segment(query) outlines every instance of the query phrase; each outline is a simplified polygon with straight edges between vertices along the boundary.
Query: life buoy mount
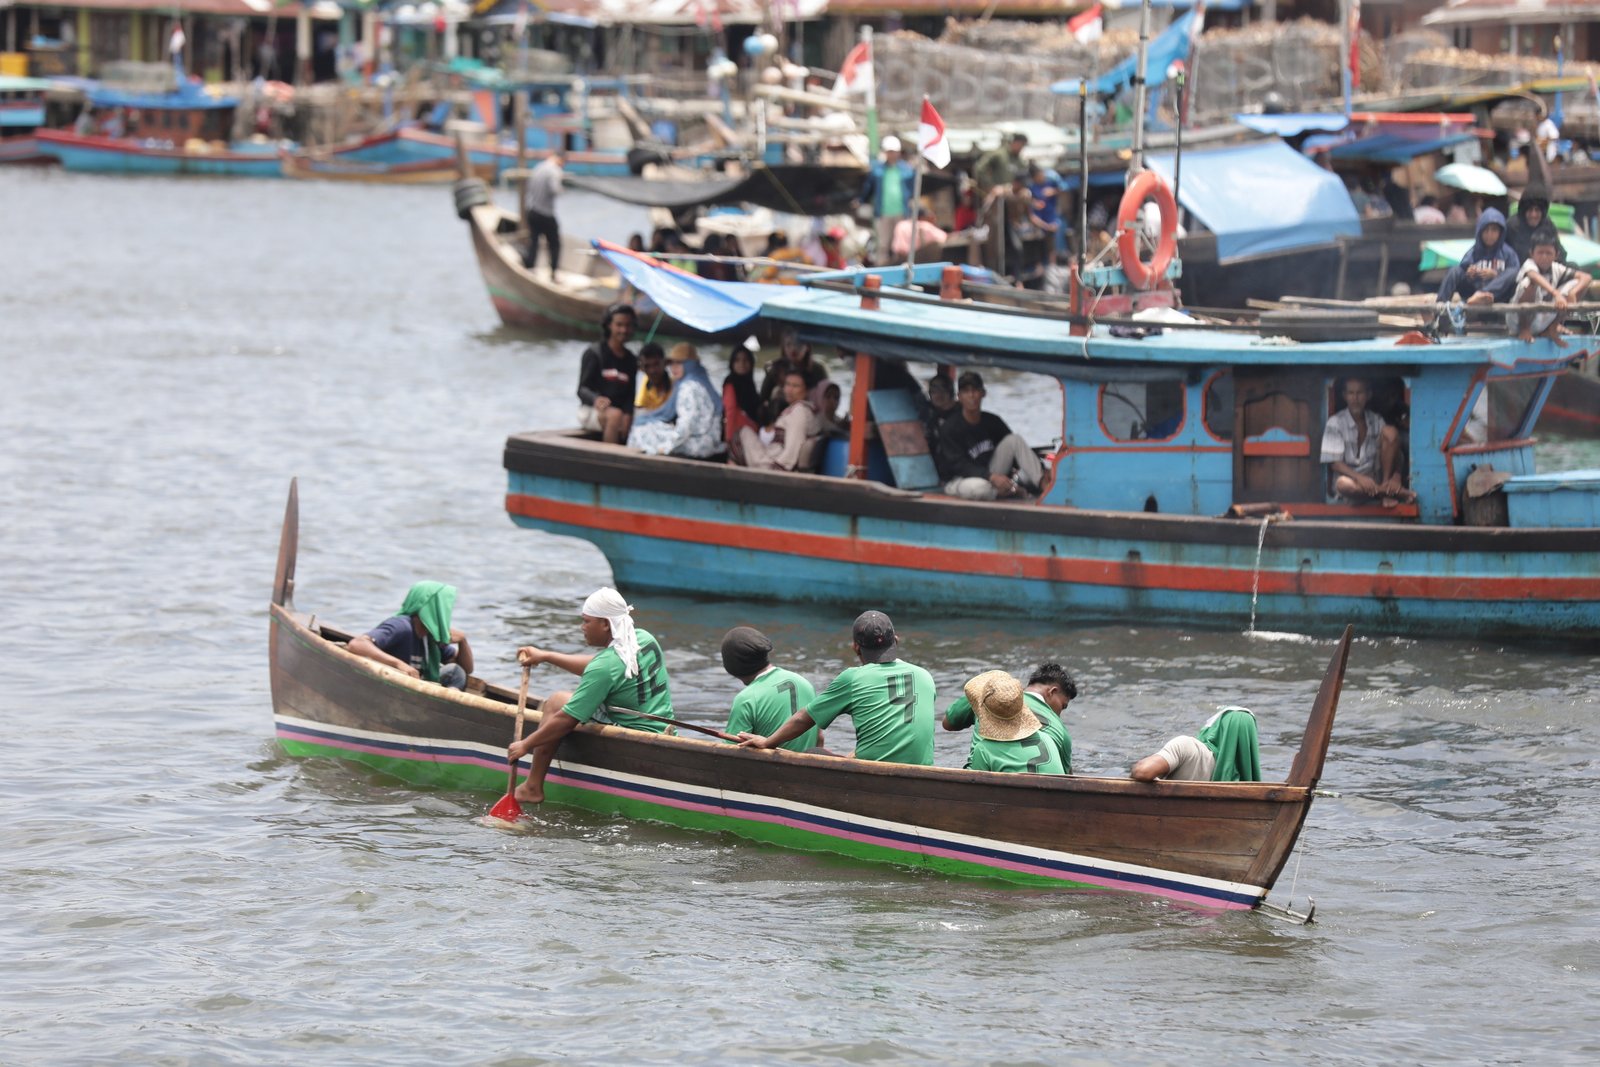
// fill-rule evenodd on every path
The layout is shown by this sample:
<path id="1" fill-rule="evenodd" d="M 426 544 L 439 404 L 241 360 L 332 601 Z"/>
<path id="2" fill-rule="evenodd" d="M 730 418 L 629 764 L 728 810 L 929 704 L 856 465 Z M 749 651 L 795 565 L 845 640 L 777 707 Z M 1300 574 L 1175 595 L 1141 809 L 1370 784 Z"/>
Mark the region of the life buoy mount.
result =
<path id="1" fill-rule="evenodd" d="M 1152 170 L 1144 170 L 1129 183 L 1121 201 L 1117 217 L 1117 241 L 1122 270 L 1130 285 L 1139 290 L 1150 290 L 1162 281 L 1176 253 L 1177 207 L 1172 191 L 1165 181 Z M 1154 199 L 1160 215 L 1160 232 L 1157 246 L 1148 264 L 1139 258 L 1140 214 L 1145 201 Z"/>

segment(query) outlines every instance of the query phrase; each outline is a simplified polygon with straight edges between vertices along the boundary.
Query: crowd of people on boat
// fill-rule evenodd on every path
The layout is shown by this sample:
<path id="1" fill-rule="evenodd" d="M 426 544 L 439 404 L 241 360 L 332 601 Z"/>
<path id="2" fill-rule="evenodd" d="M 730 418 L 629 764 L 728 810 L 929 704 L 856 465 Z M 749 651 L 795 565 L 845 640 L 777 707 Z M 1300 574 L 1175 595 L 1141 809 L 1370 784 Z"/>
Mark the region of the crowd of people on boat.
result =
<path id="1" fill-rule="evenodd" d="M 666 350 L 649 341 L 636 353 L 628 346 L 638 322 L 631 304 L 609 306 L 602 319 L 603 339 L 587 346 L 580 361 L 578 427 L 608 443 L 624 445 L 647 454 L 722 461 L 755 469 L 806 472 L 817 470 L 827 442 L 850 437 L 850 417 L 841 411 L 842 389 L 809 345 L 791 330 L 783 335 L 779 355 L 767 364 L 758 387 L 756 373 L 757 342 L 752 338 L 733 346 L 720 390 L 716 387 L 697 347 L 684 341 Z M 1036 451 L 999 416 L 982 408 L 986 392 L 982 375 L 968 370 L 955 381 L 942 372 L 929 378 L 924 392 L 902 360 L 878 359 L 874 389 L 903 391 L 923 421 L 928 451 L 946 494 L 974 500 L 1031 499 L 1042 493 L 1048 476 Z"/>
<path id="2" fill-rule="evenodd" d="M 936 683 L 928 669 L 906 659 L 892 620 L 883 611 L 867 610 L 855 617 L 850 634 L 855 661 L 819 691 L 803 675 L 774 663 L 771 638 L 752 626 L 739 625 L 726 632 L 720 647 L 722 667 L 743 686 L 731 701 L 723 740 L 751 750 L 777 749 L 873 762 L 934 766 L 936 730 L 973 731 L 964 768 L 1001 773 L 1071 775 L 1073 742 L 1062 716 L 1080 691 L 1071 673 L 1057 662 L 1042 663 L 1024 680 L 995 668 L 973 675 L 940 716 Z M 567 653 L 528 644 L 517 649 L 517 661 L 528 670 L 548 663 L 578 678 L 575 686 L 552 693 L 541 702 L 538 727 L 508 747 L 509 761 L 530 760 L 529 776 L 514 791 L 518 802 L 541 803 L 547 771 L 563 739 L 583 724 L 600 723 L 657 734 L 674 732 L 677 721 L 665 655 L 658 637 L 634 623 L 633 608 L 616 589 L 603 586 L 582 602 L 579 627 L 584 649 Z M 456 587 L 424 580 L 410 588 L 398 612 L 347 643 L 348 651 L 412 678 L 464 690 L 474 661 L 466 634 L 452 626 Z M 1134 763 L 1129 775 L 1137 780 L 1260 781 L 1259 750 L 1254 714 L 1246 708 L 1223 708 L 1195 735 L 1175 736 L 1157 752 Z M 851 719 L 855 741 L 848 754 L 827 749 L 825 734 L 841 716 Z"/>

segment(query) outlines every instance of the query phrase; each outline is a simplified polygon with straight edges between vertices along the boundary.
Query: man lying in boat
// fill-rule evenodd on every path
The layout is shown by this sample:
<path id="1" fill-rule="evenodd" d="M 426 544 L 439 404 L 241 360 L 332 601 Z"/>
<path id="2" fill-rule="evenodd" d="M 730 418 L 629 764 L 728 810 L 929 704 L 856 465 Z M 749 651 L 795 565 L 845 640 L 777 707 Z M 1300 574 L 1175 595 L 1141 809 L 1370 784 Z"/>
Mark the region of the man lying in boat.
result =
<path id="1" fill-rule="evenodd" d="M 1334 476 L 1332 488 L 1335 495 L 1349 503 L 1368 503 L 1379 500 L 1388 505 L 1415 500 L 1415 494 L 1403 486 L 1398 470 L 1401 448 L 1398 430 L 1368 407 L 1372 392 L 1370 381 L 1352 376 L 1344 381 L 1342 393 L 1346 405 L 1327 420 L 1321 446 L 1321 460 Z"/>
<path id="2" fill-rule="evenodd" d="M 1206 724 L 1197 736 L 1179 735 L 1170 740 L 1156 753 L 1138 761 L 1131 768 L 1130 775 L 1134 780 L 1147 782 L 1159 779 L 1205 781 L 1261 781 L 1259 751 L 1256 722 L 1252 712 L 1242 707 L 1226 707 L 1219 710 Z"/>
<path id="3" fill-rule="evenodd" d="M 451 628 L 456 587 L 433 581 L 423 581 L 412 585 L 397 614 L 385 620 L 372 630 L 351 639 L 347 647 L 349 652 L 392 668 L 407 675 L 459 690 L 465 690 L 468 676 L 474 667 L 473 653 L 464 632 Z"/>
<path id="4" fill-rule="evenodd" d="M 934 753 L 935 687 L 931 676 L 925 669 L 898 659 L 898 643 L 891 619 L 882 612 L 868 610 L 857 617 L 853 626 L 853 647 L 861 665 L 845 669 L 809 706 L 796 709 L 776 732 L 764 736 L 752 733 L 740 734 L 742 747 L 765 749 L 780 747 L 814 727 L 825 729 L 840 715 L 849 714 L 856 732 L 855 759 L 932 766 Z"/>
<path id="5" fill-rule="evenodd" d="M 964 687 L 964 698 L 976 713 L 976 724 L 966 768 L 976 770 L 1007 773 L 1029 773 L 1063 775 L 1068 773 L 1061 753 L 1052 737 L 1045 732 L 1041 722 L 1025 703 L 1023 685 L 1008 673 L 996 670 L 983 673 L 969 680 Z"/>
<path id="6" fill-rule="evenodd" d="M 967 370 L 958 379 L 957 394 L 960 411 L 944 419 L 935 463 L 947 494 L 973 500 L 1021 497 L 1038 494 L 1043 476 L 1041 461 L 1020 435 L 1013 433 L 1002 418 L 981 408 L 986 392 L 981 374 Z"/>
<path id="7" fill-rule="evenodd" d="M 777 733 L 786 721 L 800 709 L 810 707 L 815 695 L 814 686 L 798 673 L 770 664 L 772 643 L 766 635 L 753 627 L 739 626 L 728 631 L 721 644 L 722 662 L 727 673 L 740 680 L 745 686 L 735 697 L 730 707 L 727 732 L 733 734 L 767 735 Z M 783 743 L 780 747 L 799 752 L 814 751 L 825 752 L 822 732 L 814 725 L 799 735 Z"/>
<path id="8" fill-rule="evenodd" d="M 1072 743 L 1068 730 L 1060 717 L 1071 701 L 1077 697 L 1078 690 L 1074 680 L 1064 667 L 1056 663 L 1044 663 L 1033 672 L 1022 695 L 1025 705 L 1038 719 L 1042 732 L 1053 742 L 1059 754 L 1063 774 L 1071 774 Z M 948 707 L 942 720 L 945 731 L 956 731 L 971 728 L 975 723 L 974 704 L 969 694 L 964 694 Z M 978 748 L 979 736 L 974 734 L 973 751 Z M 968 766 L 974 766 L 969 755 Z M 976 679 L 968 682 L 968 689 Z"/>
<path id="9" fill-rule="evenodd" d="M 649 632 L 636 627 L 631 617 L 632 609 L 616 590 L 605 586 L 586 599 L 582 607 L 581 630 L 586 645 L 602 649 L 596 654 L 554 652 L 527 645 L 518 649 L 518 662 L 530 667 L 548 662 L 581 678 L 576 690 L 554 692 L 541 703 L 541 721 L 534 733 L 508 747 L 508 755 L 513 762 L 532 752 L 532 764 L 528 778 L 514 791 L 517 800 L 528 803 L 543 802 L 545 777 L 559 743 L 581 723 L 590 723 L 603 708 L 610 723 L 624 728 L 661 733 L 670 725 L 631 712 L 674 719 L 668 679 L 661 647 Z"/>

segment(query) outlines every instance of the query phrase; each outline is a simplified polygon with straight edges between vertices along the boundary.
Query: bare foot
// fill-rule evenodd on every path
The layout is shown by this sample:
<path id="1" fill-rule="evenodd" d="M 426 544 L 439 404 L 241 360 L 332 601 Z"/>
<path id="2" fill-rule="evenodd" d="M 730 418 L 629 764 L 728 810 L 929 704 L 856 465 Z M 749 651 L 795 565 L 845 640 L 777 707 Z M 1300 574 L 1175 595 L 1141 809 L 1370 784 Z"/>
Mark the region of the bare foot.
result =
<path id="1" fill-rule="evenodd" d="M 1525 342 L 1531 342 L 1533 339 L 1531 328 L 1523 328 L 1517 335 L 1518 340 Z"/>
<path id="2" fill-rule="evenodd" d="M 513 795 L 518 802 L 534 804 L 542 803 L 545 798 L 542 785 L 536 786 L 530 782 L 525 781 L 516 788 Z"/>
<path id="3" fill-rule="evenodd" d="M 1493 294 L 1486 290 L 1480 290 L 1467 299 L 1466 304 L 1474 306 L 1479 306 L 1492 304 L 1494 300 Z"/>
<path id="4" fill-rule="evenodd" d="M 1562 339 L 1562 335 L 1567 332 L 1558 321 L 1544 331 L 1543 336 L 1553 342 L 1557 347 L 1564 348 L 1568 346 L 1566 341 Z"/>

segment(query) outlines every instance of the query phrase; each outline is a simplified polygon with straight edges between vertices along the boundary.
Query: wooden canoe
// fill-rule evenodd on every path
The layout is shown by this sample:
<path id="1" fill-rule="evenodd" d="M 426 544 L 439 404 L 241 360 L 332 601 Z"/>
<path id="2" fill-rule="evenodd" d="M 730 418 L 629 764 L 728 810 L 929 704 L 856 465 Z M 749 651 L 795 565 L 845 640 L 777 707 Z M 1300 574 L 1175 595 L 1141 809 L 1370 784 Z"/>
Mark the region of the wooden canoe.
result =
<path id="1" fill-rule="evenodd" d="M 282 171 L 284 178 L 303 180 L 322 180 L 369 184 L 449 184 L 459 177 L 459 167 L 453 158 L 411 160 L 400 162 L 383 162 L 347 159 L 335 154 L 317 150 L 281 151 Z M 492 180 L 495 168 L 493 163 L 472 163 L 473 175 Z"/>
<path id="2" fill-rule="evenodd" d="M 546 783 L 548 802 L 706 831 L 722 831 L 775 845 L 1028 884 L 1128 890 L 1227 910 L 1261 906 L 1296 843 L 1322 771 L 1352 638 L 1348 627 L 1327 669 L 1286 781 L 1261 783 L 1137 782 L 1125 779 L 1020 775 L 864 762 L 818 755 L 742 750 L 714 740 L 637 732 L 607 725 L 582 725 L 563 742 Z M 516 690 L 472 679 L 465 694 L 411 679 L 346 651 L 348 636 L 296 610 L 293 602 L 298 522 L 297 488 L 291 483 L 270 607 L 270 675 L 277 738 L 290 756 L 331 756 L 366 764 L 418 785 L 474 790 L 490 798 L 506 788 L 505 754 L 516 703 Z M 537 700 L 530 698 L 530 717 L 537 723 Z"/>

